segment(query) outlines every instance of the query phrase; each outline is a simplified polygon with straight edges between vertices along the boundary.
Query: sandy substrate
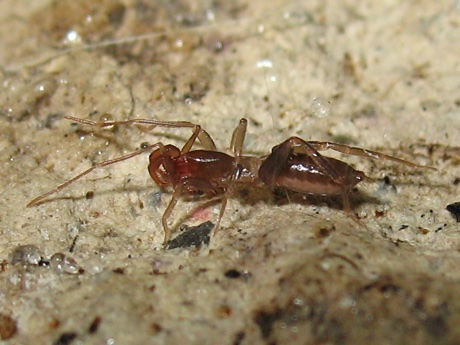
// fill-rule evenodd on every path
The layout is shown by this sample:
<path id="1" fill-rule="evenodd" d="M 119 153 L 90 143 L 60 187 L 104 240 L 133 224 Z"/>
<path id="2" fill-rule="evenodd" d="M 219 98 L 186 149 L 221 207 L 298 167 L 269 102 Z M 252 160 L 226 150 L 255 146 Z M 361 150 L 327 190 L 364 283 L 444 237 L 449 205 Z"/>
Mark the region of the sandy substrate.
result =
<path id="1" fill-rule="evenodd" d="M 4 344 L 364 344 L 459 344 L 460 338 L 460 226 L 445 207 L 458 200 L 460 104 L 460 4 L 456 1 L 382 1 L 371 4 L 356 0 L 334 1 L 181 1 L 99 1 L 96 7 L 92 1 L 4 1 L 0 5 L 0 55 L 2 90 L 0 94 L 0 152 L 1 156 L 0 205 L 0 337 Z M 350 199 L 362 226 L 342 212 L 340 199 L 305 197 L 257 185 L 240 186 L 230 199 L 219 231 L 213 235 L 209 245 L 163 250 L 161 217 L 171 197 L 171 190 L 162 190 L 149 179 L 147 154 L 96 171 L 33 208 L 25 208 L 29 201 L 99 162 L 133 152 L 144 143 L 185 144 L 191 130 L 121 126 L 104 130 L 62 119 L 66 114 L 92 120 L 146 118 L 172 121 L 183 120 L 203 125 L 224 152 L 229 147 L 232 132 L 242 116 L 250 123 L 243 152 L 250 155 L 266 156 L 273 146 L 293 135 L 309 140 L 325 140 L 372 149 L 437 168 L 438 172 L 393 163 L 330 153 L 365 172 L 375 182 L 360 184 Z M 202 205 L 199 200 L 179 202 L 170 218 L 175 227 L 173 238 L 185 232 L 183 224 L 191 226 L 218 219 L 219 203 Z M 22 245 L 34 245 L 39 259 L 18 257 Z M 57 264 L 55 252 L 76 260 L 77 266 Z"/>

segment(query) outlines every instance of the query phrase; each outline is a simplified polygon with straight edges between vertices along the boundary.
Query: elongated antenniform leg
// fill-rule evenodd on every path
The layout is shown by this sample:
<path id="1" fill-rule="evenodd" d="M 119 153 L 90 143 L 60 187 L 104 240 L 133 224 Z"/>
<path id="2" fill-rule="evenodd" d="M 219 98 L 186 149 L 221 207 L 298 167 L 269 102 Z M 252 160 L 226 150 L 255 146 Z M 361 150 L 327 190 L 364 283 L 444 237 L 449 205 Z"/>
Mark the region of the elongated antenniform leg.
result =
<path id="1" fill-rule="evenodd" d="M 163 144 L 159 143 L 147 146 L 140 149 L 127 155 L 119 157 L 99 163 L 88 169 L 64 183 L 34 199 L 27 204 L 26 207 L 32 207 L 39 204 L 44 199 L 50 195 L 60 191 L 81 178 L 90 173 L 94 170 L 113 164 L 126 160 L 130 159 L 143 153 L 154 149 L 163 145 Z"/>
<path id="2" fill-rule="evenodd" d="M 133 119 L 121 121 L 116 121 L 98 122 L 90 120 L 84 119 L 79 118 L 71 116 L 63 116 L 67 119 L 82 124 L 94 126 L 102 128 L 123 125 L 135 124 L 142 125 L 147 125 L 155 127 L 176 128 L 190 128 L 194 130 L 198 130 L 197 138 L 199 139 L 205 149 L 215 151 L 217 151 L 216 145 L 209 134 L 200 126 L 190 122 L 186 121 L 166 121 L 151 119 Z"/>
<path id="3" fill-rule="evenodd" d="M 135 119 L 123 121 L 119 121 L 97 122 L 85 119 L 78 118 L 71 116 L 63 116 L 67 119 L 81 124 L 99 127 L 101 128 L 110 127 L 118 125 L 138 124 L 143 125 L 148 125 L 156 127 L 177 128 L 192 128 L 194 131 L 191 137 L 186 144 L 183 149 L 189 150 L 197 138 L 199 139 L 202 144 L 206 149 L 216 151 L 216 147 L 210 135 L 198 125 L 185 121 L 164 121 L 149 119 Z M 152 151 L 156 148 L 163 147 L 162 143 L 155 143 L 157 144 L 150 145 L 127 155 L 110 160 L 105 161 L 98 164 L 51 190 L 30 201 L 27 205 L 27 207 L 32 207 L 37 205 L 47 197 L 60 191 L 94 170 L 132 158 L 145 152 Z"/>

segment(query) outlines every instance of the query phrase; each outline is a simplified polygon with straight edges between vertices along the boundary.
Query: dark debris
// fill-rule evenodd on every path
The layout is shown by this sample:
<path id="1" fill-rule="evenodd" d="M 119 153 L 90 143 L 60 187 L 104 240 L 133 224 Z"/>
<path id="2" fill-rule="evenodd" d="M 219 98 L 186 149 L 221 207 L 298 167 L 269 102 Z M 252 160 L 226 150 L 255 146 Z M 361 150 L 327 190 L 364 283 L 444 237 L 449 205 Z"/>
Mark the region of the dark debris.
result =
<path id="1" fill-rule="evenodd" d="M 272 333 L 273 329 L 273 326 L 275 322 L 282 318 L 282 312 L 278 309 L 275 310 L 270 312 L 262 311 L 257 312 L 254 318 L 255 323 L 257 324 L 259 328 L 263 338 L 265 339 L 269 338 Z"/>
<path id="2" fill-rule="evenodd" d="M 393 184 L 391 180 L 388 176 L 386 176 L 381 180 L 380 185 L 380 189 L 383 190 L 394 192 L 396 193 L 397 191 L 396 187 Z"/>
<path id="3" fill-rule="evenodd" d="M 241 332 L 236 333 L 234 343 L 232 344 L 237 345 L 238 345 L 242 344 L 243 340 L 244 340 L 246 335 L 245 332 L 241 331 Z"/>
<path id="4" fill-rule="evenodd" d="M 224 273 L 224 276 L 231 279 L 235 279 L 240 277 L 242 273 L 235 269 L 230 269 Z"/>
<path id="5" fill-rule="evenodd" d="M 116 268 L 112 270 L 113 273 L 121 275 L 125 274 L 125 272 L 124 268 L 118 267 L 120 268 Z"/>
<path id="6" fill-rule="evenodd" d="M 96 316 L 92 322 L 91 323 L 88 329 L 88 333 L 91 334 L 92 334 L 96 333 L 99 327 L 100 323 L 102 319 L 100 316 Z"/>
<path id="7" fill-rule="evenodd" d="M 208 245 L 210 241 L 210 236 L 211 232 L 214 227 L 213 223 L 209 221 L 206 222 L 193 227 L 186 227 L 185 231 L 179 235 L 174 239 L 168 242 L 166 249 L 183 248 L 194 246 L 198 247 L 202 245 Z"/>
<path id="8" fill-rule="evenodd" d="M 5 314 L 0 314 L 0 340 L 7 340 L 13 338 L 17 332 L 17 324 L 15 320 L 10 316 Z"/>
<path id="9" fill-rule="evenodd" d="M 76 337 L 77 337 L 77 333 L 73 332 L 66 332 L 62 334 L 61 335 L 53 344 L 56 345 L 67 345 L 71 344 Z"/>
<path id="10" fill-rule="evenodd" d="M 447 205 L 446 210 L 450 212 L 452 216 L 456 219 L 457 222 L 460 222 L 460 202 L 457 202 Z"/>

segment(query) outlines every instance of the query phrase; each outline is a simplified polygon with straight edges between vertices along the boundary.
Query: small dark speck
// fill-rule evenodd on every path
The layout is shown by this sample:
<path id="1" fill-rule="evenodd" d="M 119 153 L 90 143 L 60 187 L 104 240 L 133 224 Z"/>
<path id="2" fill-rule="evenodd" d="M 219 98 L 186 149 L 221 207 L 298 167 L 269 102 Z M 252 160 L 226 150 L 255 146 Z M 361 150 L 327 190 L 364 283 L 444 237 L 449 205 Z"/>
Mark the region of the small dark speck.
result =
<path id="1" fill-rule="evenodd" d="M 460 184 L 460 178 L 456 178 L 453 182 L 454 185 L 456 185 Z"/>
<path id="2" fill-rule="evenodd" d="M 232 269 L 230 269 L 224 273 L 224 276 L 231 279 L 235 279 L 240 277 L 241 275 L 241 274 L 238 270 Z"/>
<path id="3" fill-rule="evenodd" d="M 0 261 L 0 272 L 4 272 L 7 268 L 8 264 L 8 261 L 3 259 L 1 260 Z"/>
<path id="4" fill-rule="evenodd" d="M 55 126 L 54 125 L 57 120 L 60 119 L 61 116 L 58 114 L 49 114 L 46 119 L 45 122 L 45 127 L 50 129 Z"/>
<path id="5" fill-rule="evenodd" d="M 328 237 L 334 229 L 330 229 L 325 227 L 321 227 L 316 231 L 317 235 L 317 238 L 321 238 Z"/>
<path id="6" fill-rule="evenodd" d="M 49 260 L 46 260 L 42 258 L 42 259 L 39 260 L 38 264 L 39 266 L 46 267 L 50 265 L 50 264 Z"/>
<path id="7" fill-rule="evenodd" d="M 447 225 L 445 222 L 444 224 L 438 227 L 435 231 L 435 233 L 436 233 L 444 229 Z"/>
<path id="8" fill-rule="evenodd" d="M 255 323 L 258 325 L 263 338 L 268 339 L 272 333 L 273 329 L 274 323 L 282 317 L 282 313 L 280 310 L 270 311 L 272 312 L 261 311 L 257 312 L 254 318 Z"/>
<path id="9" fill-rule="evenodd" d="M 240 194 L 241 198 L 247 198 L 249 195 L 249 189 L 245 188 L 243 189 L 241 189 Z"/>
<path id="10" fill-rule="evenodd" d="M 71 344 L 73 340 L 77 337 L 77 333 L 73 332 L 68 332 L 61 334 L 61 336 L 52 344 L 57 345 L 67 345 Z"/>
<path id="11" fill-rule="evenodd" d="M 162 332 L 163 328 L 160 324 L 156 323 L 153 323 L 151 327 L 153 332 L 153 334 L 157 334 L 161 332 Z"/>
<path id="12" fill-rule="evenodd" d="M 397 191 L 395 186 L 392 184 L 391 179 L 387 176 L 385 176 L 382 181 L 381 185 L 381 189 L 388 190 L 392 190 L 390 191 L 396 192 Z"/>
<path id="13" fill-rule="evenodd" d="M 385 212 L 383 211 L 376 210 L 375 212 L 375 216 L 376 218 L 380 218 L 384 216 L 385 214 Z"/>
<path id="14" fill-rule="evenodd" d="M 460 202 L 457 202 L 447 205 L 446 210 L 450 212 L 452 216 L 456 219 L 457 222 L 460 222 Z"/>
<path id="15" fill-rule="evenodd" d="M 94 195 L 94 191 L 88 191 L 86 194 L 85 198 L 88 200 L 93 199 Z"/>
<path id="16" fill-rule="evenodd" d="M 99 327 L 101 320 L 102 320 L 101 317 L 98 316 L 97 315 L 91 323 L 88 329 L 88 333 L 91 334 L 92 334 L 96 333 Z"/>
<path id="17" fill-rule="evenodd" d="M 125 274 L 125 270 L 122 268 L 114 268 L 112 272 L 116 274 L 120 274 L 121 275 Z"/>
<path id="18" fill-rule="evenodd" d="M 166 249 L 182 248 L 194 246 L 208 245 L 210 240 L 210 234 L 215 225 L 212 222 L 208 221 L 206 222 L 194 227 L 187 227 L 185 231 L 174 239 L 168 242 Z"/>
<path id="19" fill-rule="evenodd" d="M 69 249 L 69 252 L 72 253 L 74 252 L 76 244 L 78 237 L 78 235 L 76 235 L 73 240 Z"/>
<path id="20" fill-rule="evenodd" d="M 245 336 L 245 332 L 241 331 L 242 332 L 238 332 L 235 337 L 234 345 L 238 345 L 242 344 L 243 339 L 244 341 Z"/>
<path id="21" fill-rule="evenodd" d="M 408 228 L 410 226 L 406 225 L 401 225 L 400 229 L 398 230 L 403 230 Z"/>

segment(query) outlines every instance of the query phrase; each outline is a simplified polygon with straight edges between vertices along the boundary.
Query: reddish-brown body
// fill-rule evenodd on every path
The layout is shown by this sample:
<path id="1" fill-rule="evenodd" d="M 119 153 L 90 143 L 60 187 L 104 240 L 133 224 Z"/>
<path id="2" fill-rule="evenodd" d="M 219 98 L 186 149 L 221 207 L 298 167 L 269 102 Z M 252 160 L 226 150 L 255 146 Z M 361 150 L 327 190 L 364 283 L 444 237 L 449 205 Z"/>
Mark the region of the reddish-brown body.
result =
<path id="1" fill-rule="evenodd" d="M 79 123 L 102 127 L 127 124 L 138 124 L 176 128 L 193 128 L 193 134 L 181 150 L 173 145 L 154 144 L 143 148 L 130 154 L 100 163 L 31 201 L 27 206 L 30 207 L 38 204 L 49 195 L 59 191 L 95 169 L 129 159 L 147 151 L 151 151 L 148 169 L 151 177 L 159 185 L 164 187 L 171 186 L 174 190 L 172 198 L 162 217 L 162 221 L 165 233 L 164 244 L 170 240 L 171 232 L 167 221 L 182 193 L 198 193 L 221 195 L 222 201 L 219 217 L 215 228 L 218 228 L 234 183 L 253 183 L 258 180 L 269 186 L 276 186 L 303 193 L 323 195 L 342 195 L 345 211 L 357 220 L 351 209 L 349 202 L 349 191 L 366 178 L 364 173 L 339 160 L 321 155 L 318 151 L 330 149 L 349 154 L 375 159 L 385 159 L 415 167 L 421 166 L 398 158 L 373 151 L 329 142 L 306 141 L 297 137 L 292 137 L 273 148 L 271 154 L 262 158 L 242 155 L 242 149 L 248 121 L 242 118 L 233 133 L 231 144 L 234 156 L 217 151 L 214 143 L 208 133 L 199 126 L 188 122 L 171 122 L 140 119 L 112 122 L 96 122 L 70 117 L 65 117 Z M 198 137 L 205 150 L 190 150 Z"/>
<path id="2" fill-rule="evenodd" d="M 287 163 L 280 170 L 276 177 L 269 178 L 270 173 L 264 174 L 265 170 L 261 170 L 267 165 L 261 167 L 258 178 L 268 185 L 282 187 L 297 192 L 308 194 L 323 195 L 338 195 L 342 194 L 344 190 L 351 190 L 360 182 L 365 178 L 365 174 L 361 171 L 356 170 L 348 164 L 336 159 L 328 157 L 327 159 L 331 166 L 333 166 L 336 173 L 341 177 L 338 181 L 333 179 L 330 175 L 320 169 L 310 157 L 306 155 L 295 155 L 289 159 Z"/>
<path id="3" fill-rule="evenodd" d="M 151 153 L 150 157 L 149 172 L 152 178 L 158 185 L 165 186 L 170 185 L 174 187 L 182 183 L 185 189 L 190 192 L 195 192 L 199 191 L 204 192 L 215 192 L 224 191 L 230 182 L 234 173 L 237 168 L 234 157 L 221 152 L 216 151 L 198 150 L 181 153 L 179 149 L 170 144 Z"/>
<path id="4" fill-rule="evenodd" d="M 365 178 L 365 173 L 356 170 L 346 163 L 336 159 L 320 155 L 318 151 L 309 143 L 298 137 L 291 137 L 281 144 L 274 147 L 271 154 L 266 157 L 259 170 L 259 179 L 268 185 L 283 187 L 290 190 L 307 194 L 326 195 L 338 195 L 350 190 Z"/>

